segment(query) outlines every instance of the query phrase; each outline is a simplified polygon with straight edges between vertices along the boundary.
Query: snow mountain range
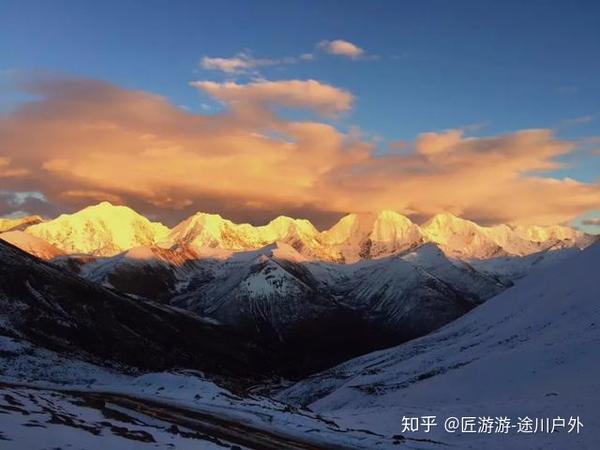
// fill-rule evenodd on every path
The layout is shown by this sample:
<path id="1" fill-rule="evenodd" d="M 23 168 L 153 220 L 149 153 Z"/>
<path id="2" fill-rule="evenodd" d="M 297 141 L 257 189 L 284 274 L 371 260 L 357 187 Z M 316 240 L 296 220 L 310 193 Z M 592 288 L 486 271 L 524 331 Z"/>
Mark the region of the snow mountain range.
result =
<path id="1" fill-rule="evenodd" d="M 523 256 L 542 251 L 557 245 L 582 248 L 594 241 L 595 237 L 566 226 L 519 226 L 499 225 L 486 227 L 447 213 L 438 214 L 420 227 L 402 214 L 391 211 L 382 211 L 376 214 L 348 214 L 327 230 L 320 232 L 307 220 L 281 216 L 262 226 L 234 223 L 216 214 L 197 213 L 171 229 L 157 222 L 152 222 L 129 208 L 103 202 L 72 214 L 64 214 L 54 219 L 42 222 L 37 216 L 16 220 L 4 219 L 9 225 L 2 225 L 1 231 L 24 229 L 26 233 L 43 239 L 68 254 L 86 254 L 98 256 L 113 256 L 135 247 L 156 245 L 165 248 L 179 246 L 197 249 L 218 249 L 232 252 L 254 250 L 276 242 L 288 243 L 307 258 L 332 262 L 352 263 L 362 259 L 371 259 L 396 254 L 427 242 L 437 244 L 448 256 L 466 259 L 485 259 L 501 256 Z"/>
<path id="2" fill-rule="evenodd" d="M 62 269 L 123 294 L 186 310 L 233 330 L 258 346 L 269 349 L 276 371 L 295 377 L 321 370 L 360 354 L 397 344 L 426 334 L 457 318 L 508 287 L 518 278 L 537 268 L 551 265 L 589 245 L 596 238 L 567 227 L 484 227 L 448 214 L 439 214 L 421 226 L 396 212 L 384 211 L 377 214 L 348 214 L 328 230 L 320 232 L 309 221 L 281 216 L 262 226 L 234 223 L 214 214 L 198 213 L 171 229 L 149 220 L 126 207 L 103 202 L 75 213 L 2 234 L 0 238 Z"/>

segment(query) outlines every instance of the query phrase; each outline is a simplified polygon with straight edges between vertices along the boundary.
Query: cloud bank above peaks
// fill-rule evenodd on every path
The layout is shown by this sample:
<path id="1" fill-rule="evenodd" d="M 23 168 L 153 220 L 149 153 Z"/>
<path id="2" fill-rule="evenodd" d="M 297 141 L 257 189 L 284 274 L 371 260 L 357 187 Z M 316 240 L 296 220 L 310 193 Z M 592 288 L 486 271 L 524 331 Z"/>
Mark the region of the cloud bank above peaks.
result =
<path id="1" fill-rule="evenodd" d="M 235 219 L 263 223 L 269 214 L 290 213 L 315 219 L 347 213 L 392 209 L 404 213 L 425 216 L 447 211 L 482 221 L 549 224 L 567 221 L 600 205 L 600 185 L 550 177 L 547 173 L 561 166 L 559 157 L 577 150 L 572 142 L 557 139 L 550 130 L 527 130 L 484 138 L 468 138 L 459 130 L 419 135 L 410 153 L 378 155 L 373 144 L 354 132 L 345 133 L 318 119 L 292 120 L 277 114 L 280 107 L 305 109 L 327 118 L 351 111 L 354 99 L 351 92 L 313 80 L 255 81 L 247 84 L 198 81 L 192 85 L 228 106 L 222 113 L 210 115 L 196 114 L 177 107 L 163 97 L 143 91 L 130 90 L 97 80 L 65 79 L 43 79 L 28 83 L 25 89 L 37 98 L 0 117 L 0 175 L 5 190 L 42 192 L 49 202 L 66 209 L 102 200 L 125 203 L 170 223 L 198 210 L 223 213 Z"/>

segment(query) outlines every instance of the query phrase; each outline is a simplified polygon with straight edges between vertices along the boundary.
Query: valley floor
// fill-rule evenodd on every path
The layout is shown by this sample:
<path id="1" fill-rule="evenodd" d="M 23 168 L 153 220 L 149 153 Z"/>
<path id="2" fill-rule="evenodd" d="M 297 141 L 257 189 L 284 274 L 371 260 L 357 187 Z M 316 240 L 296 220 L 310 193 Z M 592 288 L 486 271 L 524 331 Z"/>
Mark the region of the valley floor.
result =
<path id="1" fill-rule="evenodd" d="M 184 401 L 166 397 L 174 392 L 154 384 L 157 391 L 165 391 L 155 396 L 98 390 L 94 388 L 78 390 L 57 387 L 28 385 L 0 382 L 0 434 L 1 448 L 9 450 L 38 449 L 108 449 L 112 450 L 161 449 L 228 449 L 305 450 L 334 449 L 338 450 L 381 449 L 395 448 L 402 442 L 407 449 L 439 448 L 437 445 L 423 447 L 418 440 L 387 437 L 379 434 L 340 426 L 330 419 L 262 399 L 236 399 L 232 394 L 226 407 L 222 402 Z M 177 394 L 188 398 L 199 397 L 183 385 Z"/>
<path id="2" fill-rule="evenodd" d="M 0 335 L 0 448 L 9 450 L 84 449 L 128 450 L 145 449 L 214 449 L 218 448 L 245 449 L 349 449 L 390 448 L 396 440 L 372 433 L 341 427 L 331 420 L 303 409 L 298 409 L 264 397 L 252 395 L 240 397 L 205 379 L 198 372 L 152 373 L 136 376 L 100 367 L 36 347 L 25 341 Z"/>

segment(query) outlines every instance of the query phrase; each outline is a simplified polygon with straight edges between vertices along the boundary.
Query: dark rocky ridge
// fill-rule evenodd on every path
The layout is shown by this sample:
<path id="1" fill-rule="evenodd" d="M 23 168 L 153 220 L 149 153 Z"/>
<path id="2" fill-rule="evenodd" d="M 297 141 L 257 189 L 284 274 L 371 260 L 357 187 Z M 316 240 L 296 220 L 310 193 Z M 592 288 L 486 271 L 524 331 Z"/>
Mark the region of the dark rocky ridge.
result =
<path id="1" fill-rule="evenodd" d="M 228 328 L 213 324 L 191 313 L 146 300 L 123 295 L 54 266 L 28 254 L 5 242 L 0 241 L 0 333 L 22 336 L 43 347 L 57 351 L 68 352 L 98 363 L 127 365 L 145 370 L 161 370 L 184 367 L 221 375 L 236 375 L 256 376 L 268 371 L 267 360 L 258 347 Z"/>

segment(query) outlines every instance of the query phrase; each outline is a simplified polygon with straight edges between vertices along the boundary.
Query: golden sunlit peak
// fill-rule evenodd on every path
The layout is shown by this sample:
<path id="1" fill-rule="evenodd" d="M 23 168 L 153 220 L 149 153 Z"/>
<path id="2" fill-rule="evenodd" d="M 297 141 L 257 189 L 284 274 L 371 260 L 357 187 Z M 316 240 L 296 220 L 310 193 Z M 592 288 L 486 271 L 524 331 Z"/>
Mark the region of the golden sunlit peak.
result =
<path id="1" fill-rule="evenodd" d="M 317 233 L 318 231 L 310 221 L 306 219 L 302 219 L 292 218 L 288 216 L 281 215 L 270 221 L 266 226 L 267 227 L 283 229 L 284 228 L 297 227 L 303 231 L 313 233 Z"/>
<path id="2" fill-rule="evenodd" d="M 378 220 L 384 220 L 400 222 L 406 222 L 413 223 L 410 219 L 404 215 L 398 212 L 391 210 L 382 210 L 378 212 L 377 217 Z"/>
<path id="3" fill-rule="evenodd" d="M 106 201 L 85 208 L 72 214 L 63 214 L 53 220 L 30 226 L 26 229 L 27 233 L 31 234 L 52 243 L 62 250 L 71 253 L 86 253 L 104 256 L 111 256 L 137 246 L 152 245 L 167 235 L 169 231 L 167 227 L 160 223 L 150 221 L 127 206 L 116 206 Z"/>
<path id="4" fill-rule="evenodd" d="M 466 221 L 466 219 L 463 219 L 456 215 L 452 213 L 448 212 L 443 212 L 435 215 L 429 220 L 432 222 L 445 222 L 462 221 Z"/>

